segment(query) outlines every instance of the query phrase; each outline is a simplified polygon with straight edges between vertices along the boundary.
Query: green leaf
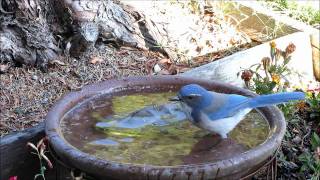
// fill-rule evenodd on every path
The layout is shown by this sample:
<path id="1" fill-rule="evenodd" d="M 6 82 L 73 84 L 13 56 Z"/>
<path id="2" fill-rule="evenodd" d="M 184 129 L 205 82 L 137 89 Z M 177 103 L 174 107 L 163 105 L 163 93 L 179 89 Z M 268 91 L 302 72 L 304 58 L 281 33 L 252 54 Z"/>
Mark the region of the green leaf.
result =
<path id="1" fill-rule="evenodd" d="M 314 132 L 312 136 L 311 137 L 311 143 L 313 150 L 317 150 L 315 149 L 320 146 L 320 137 Z"/>
<path id="2" fill-rule="evenodd" d="M 291 56 L 290 56 L 286 58 L 285 57 L 284 64 L 284 65 L 288 64 L 291 59 Z"/>

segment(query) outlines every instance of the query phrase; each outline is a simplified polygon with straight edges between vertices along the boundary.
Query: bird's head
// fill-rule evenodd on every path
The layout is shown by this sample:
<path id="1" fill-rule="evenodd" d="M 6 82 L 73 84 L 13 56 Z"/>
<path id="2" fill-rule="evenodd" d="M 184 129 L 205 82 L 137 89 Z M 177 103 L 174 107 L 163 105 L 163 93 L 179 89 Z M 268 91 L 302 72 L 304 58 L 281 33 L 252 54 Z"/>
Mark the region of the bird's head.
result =
<path id="1" fill-rule="evenodd" d="M 195 84 L 188 84 L 190 85 L 183 86 L 178 93 L 178 95 L 170 100 L 173 101 L 181 101 L 185 103 L 189 106 L 193 108 L 198 107 L 205 104 L 207 101 L 211 99 L 211 94 L 204 88 L 199 85 Z"/>

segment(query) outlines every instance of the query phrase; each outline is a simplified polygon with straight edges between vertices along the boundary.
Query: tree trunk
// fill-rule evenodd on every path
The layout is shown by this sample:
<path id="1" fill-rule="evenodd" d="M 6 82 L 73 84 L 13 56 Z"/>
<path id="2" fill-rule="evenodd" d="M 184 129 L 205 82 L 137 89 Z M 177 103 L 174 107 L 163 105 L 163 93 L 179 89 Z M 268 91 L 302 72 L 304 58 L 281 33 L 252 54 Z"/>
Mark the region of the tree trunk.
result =
<path id="1" fill-rule="evenodd" d="M 85 0 L 1 0 L 0 13 L 0 41 L 2 45 L 0 53 L 0 62 L 11 62 L 28 64 L 43 67 L 49 62 L 64 56 L 80 57 L 97 44 L 96 41 L 114 44 L 118 46 L 128 46 L 146 50 L 151 50 L 160 52 L 175 62 L 190 60 L 196 57 L 223 50 L 232 46 L 250 43 L 250 39 L 242 33 L 238 33 L 234 27 L 224 20 L 224 15 L 219 10 L 219 3 L 209 3 L 209 1 L 149 1 Z"/>
<path id="2" fill-rule="evenodd" d="M 110 0 L 99 0 L 95 1 L 85 0 L 54 0 L 50 1 L 34 0 L 1 0 L 0 7 L 0 40 L 1 44 L 0 57 L 1 63 L 11 62 L 18 64 L 36 65 L 40 67 L 45 67 L 50 61 L 55 60 L 66 54 L 77 57 L 84 53 L 89 48 L 95 45 L 98 38 L 105 42 L 112 42 L 120 46 L 129 46 L 144 49 L 159 51 L 173 58 L 174 54 L 169 50 L 158 46 L 158 42 L 167 41 L 166 37 L 160 32 L 155 24 L 141 13 L 126 5 L 122 5 L 118 2 L 114 2 Z"/>
<path id="3" fill-rule="evenodd" d="M 37 65 L 41 66 L 53 59 L 57 58 L 61 50 L 58 45 L 58 42 L 55 37 L 53 28 L 55 27 L 52 20 L 54 19 L 54 10 L 50 7 L 52 7 L 51 1 L 42 1 L 10 0 L 1 0 L 0 29 L 0 43 L 1 41 L 0 60 L 3 62 L 10 61 L 8 62 L 22 63 L 30 65 Z"/>

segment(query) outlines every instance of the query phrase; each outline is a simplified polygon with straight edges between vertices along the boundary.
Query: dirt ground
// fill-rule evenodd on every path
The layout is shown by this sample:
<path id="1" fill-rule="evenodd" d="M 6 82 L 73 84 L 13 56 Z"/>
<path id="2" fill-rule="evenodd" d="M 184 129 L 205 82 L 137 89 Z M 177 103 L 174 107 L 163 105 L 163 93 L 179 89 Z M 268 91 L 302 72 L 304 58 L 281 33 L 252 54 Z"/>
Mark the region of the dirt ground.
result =
<path id="1" fill-rule="evenodd" d="M 111 45 L 98 44 L 98 48 L 93 49 L 78 59 L 68 57 L 64 57 L 51 63 L 46 73 L 38 68 L 23 66 L 18 67 L 11 64 L 0 64 L 2 67 L 0 86 L 0 132 L 1 136 L 30 127 L 34 126 L 43 121 L 52 104 L 68 92 L 78 90 L 85 85 L 109 79 L 123 77 L 139 75 L 153 75 L 157 74 L 168 75 L 172 75 L 183 72 L 191 68 L 196 67 L 227 56 L 235 52 L 249 48 L 257 44 L 253 44 L 235 47 L 231 50 L 225 50 L 194 58 L 192 64 L 177 64 L 172 62 L 161 54 L 157 52 L 147 51 L 125 47 L 120 48 L 116 48 Z"/>
<path id="2" fill-rule="evenodd" d="M 73 58 L 64 58 L 51 64 L 46 73 L 36 68 L 30 67 L 10 67 L 6 73 L 1 74 L 0 95 L 1 118 L 0 127 L 0 132 L 2 136 L 10 132 L 21 130 L 36 125 L 40 122 L 43 121 L 48 110 L 57 99 L 68 92 L 80 89 L 84 85 L 113 78 L 147 74 L 145 66 L 148 60 L 158 60 L 163 57 L 159 53 L 142 51 L 135 49 L 117 49 L 111 46 L 102 46 L 77 60 Z"/>
<path id="3" fill-rule="evenodd" d="M 197 29 L 201 29 L 206 33 L 194 32 L 188 28 L 182 28 L 183 31 L 193 32 L 194 38 L 200 41 L 196 43 L 191 47 L 180 47 L 191 49 L 202 46 L 211 38 L 213 45 L 210 51 L 206 49 L 206 53 L 201 52 L 195 57 L 190 61 L 179 62 L 168 59 L 158 52 L 144 51 L 126 47 L 116 48 L 110 44 L 97 43 L 95 48 L 88 50 L 82 57 L 75 59 L 63 54 L 61 58 L 51 62 L 45 72 L 37 68 L 14 64 L 11 62 L 3 62 L 0 58 L 0 74 L 1 78 L 0 85 L 0 135 L 3 136 L 11 132 L 22 130 L 29 127 L 34 126 L 43 121 L 48 110 L 54 102 L 68 92 L 80 89 L 82 86 L 96 82 L 114 78 L 138 75 L 156 74 L 171 75 L 183 72 L 193 67 L 199 66 L 232 54 L 259 44 L 251 41 L 250 37 L 244 33 L 239 31 L 219 14 L 217 10 L 203 16 L 207 18 L 200 18 L 190 12 L 191 5 L 189 4 L 182 8 L 181 12 L 190 13 L 190 18 L 196 22 Z M 159 8 L 158 14 L 163 13 L 164 9 Z M 181 7 L 180 3 L 172 7 Z M 189 42 L 191 36 L 185 39 Z M 176 23 L 180 23 L 176 17 Z M 213 31 L 207 32 L 208 28 Z M 182 45 L 191 43 L 181 43 Z M 190 56 L 189 53 L 184 55 Z"/>

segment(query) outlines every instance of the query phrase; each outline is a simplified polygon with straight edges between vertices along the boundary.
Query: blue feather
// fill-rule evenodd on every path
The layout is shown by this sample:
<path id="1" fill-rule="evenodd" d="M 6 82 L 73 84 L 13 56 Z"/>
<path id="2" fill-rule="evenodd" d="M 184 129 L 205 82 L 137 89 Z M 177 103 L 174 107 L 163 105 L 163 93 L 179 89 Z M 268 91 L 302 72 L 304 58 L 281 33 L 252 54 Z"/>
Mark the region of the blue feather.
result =
<path id="1" fill-rule="evenodd" d="M 221 135 L 221 137 L 226 138 L 228 133 L 238 124 L 251 109 L 261 107 L 273 105 L 295 100 L 301 100 L 305 99 L 305 94 L 302 92 L 293 92 L 281 93 L 266 95 L 262 95 L 254 97 L 248 97 L 240 95 L 234 94 L 226 94 L 207 91 L 206 89 L 198 85 L 194 84 L 190 84 L 182 87 L 178 94 L 178 96 L 182 102 L 188 106 L 187 110 L 191 117 L 190 119 L 193 123 L 201 128 L 217 133 Z"/>
<path id="2" fill-rule="evenodd" d="M 290 101 L 297 100 L 303 100 L 305 97 L 305 93 L 301 92 L 286 92 L 284 93 L 279 93 L 266 95 L 262 95 L 252 98 L 251 99 L 248 103 L 248 106 L 251 108 L 261 107 L 265 106 L 278 104 L 283 103 Z"/>

